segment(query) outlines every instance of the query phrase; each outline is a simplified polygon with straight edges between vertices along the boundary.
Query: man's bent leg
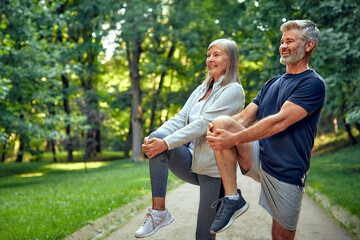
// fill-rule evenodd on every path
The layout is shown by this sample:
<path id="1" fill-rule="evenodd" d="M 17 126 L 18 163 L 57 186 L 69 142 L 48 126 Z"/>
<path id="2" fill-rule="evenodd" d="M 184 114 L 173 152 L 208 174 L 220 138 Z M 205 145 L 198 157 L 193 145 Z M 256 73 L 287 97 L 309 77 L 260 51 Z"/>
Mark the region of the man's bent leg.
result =
<path id="1" fill-rule="evenodd" d="M 237 180 L 236 176 L 237 164 L 237 153 L 234 147 L 230 149 L 221 151 L 214 151 L 215 156 L 216 160 L 222 179 L 226 196 L 235 195 L 237 195 Z"/>
<path id="2" fill-rule="evenodd" d="M 225 191 L 225 195 L 236 195 L 237 193 L 236 173 L 237 165 L 236 163 L 238 162 L 243 173 L 248 171 L 251 167 L 252 163 L 252 143 L 245 143 L 226 150 L 220 151 L 214 151 L 217 163 L 222 179 L 224 186 Z M 218 128 L 220 129 L 224 129 L 231 132 L 238 132 L 244 129 L 244 127 L 232 118 L 227 116 L 221 116 L 216 118 L 213 122 L 214 130 Z"/>
<path id="3" fill-rule="evenodd" d="M 272 239 L 275 240 L 291 240 L 295 239 L 296 229 L 295 231 L 291 231 L 286 229 L 282 227 L 273 219 L 272 230 Z"/>
<path id="4" fill-rule="evenodd" d="M 252 159 L 247 159 L 246 156 L 252 156 L 252 146 L 250 143 L 250 153 L 243 154 L 247 146 L 248 145 L 233 147 L 226 150 L 218 151 L 214 151 L 218 167 L 221 175 L 225 190 L 225 197 L 218 200 L 215 204 L 221 203 L 216 216 L 210 230 L 211 233 L 217 233 L 225 230 L 230 227 L 234 220 L 241 215 L 248 209 L 249 205 L 244 199 L 241 194 L 241 191 L 237 189 L 236 173 L 238 161 L 242 169 L 245 168 L 246 171 L 250 169 L 252 161 Z M 217 117 L 213 122 L 214 130 L 218 128 L 227 130 L 233 132 L 241 131 L 244 128 L 232 118 L 225 116 Z M 243 163 L 244 158 L 247 162 Z"/>

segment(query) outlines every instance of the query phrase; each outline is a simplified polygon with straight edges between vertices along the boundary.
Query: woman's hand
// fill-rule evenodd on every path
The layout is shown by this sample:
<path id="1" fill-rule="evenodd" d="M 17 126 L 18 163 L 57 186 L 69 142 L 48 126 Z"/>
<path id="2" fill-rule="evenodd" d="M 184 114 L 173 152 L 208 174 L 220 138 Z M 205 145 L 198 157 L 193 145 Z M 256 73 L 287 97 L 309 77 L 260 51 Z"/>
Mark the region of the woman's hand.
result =
<path id="1" fill-rule="evenodd" d="M 165 141 L 161 139 L 155 138 L 150 139 L 147 137 L 144 138 L 144 143 L 142 146 L 142 148 L 146 155 L 150 158 L 152 158 L 156 156 L 164 151 L 168 149 L 168 147 Z"/>

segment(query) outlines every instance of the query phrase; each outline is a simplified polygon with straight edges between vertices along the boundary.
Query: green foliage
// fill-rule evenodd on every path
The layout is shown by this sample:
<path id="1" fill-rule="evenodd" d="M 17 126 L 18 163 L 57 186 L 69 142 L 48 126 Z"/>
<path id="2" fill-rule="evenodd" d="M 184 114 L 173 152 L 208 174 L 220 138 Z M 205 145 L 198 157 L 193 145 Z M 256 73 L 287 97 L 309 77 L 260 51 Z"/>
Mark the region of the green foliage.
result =
<path id="1" fill-rule="evenodd" d="M 360 10 L 358 1 L 349 0 L 309 1 L 282 1 L 272 0 L 226 1 L 216 2 L 210 0 L 158 1 L 146 0 L 120 1 L 108 0 L 82 1 L 37 1 L 27 0 L 21 1 L 7 0 L 1 1 L 0 38 L 0 131 L 1 151 L 9 155 L 16 145 L 24 145 L 24 151 L 39 155 L 45 150 L 43 142 L 54 142 L 57 149 L 65 149 L 68 143 L 72 143 L 74 149 L 86 150 L 90 135 L 99 130 L 101 134 L 101 143 L 104 149 L 124 149 L 126 138 L 129 133 L 132 89 L 130 69 L 131 59 L 138 62 L 142 114 L 143 132 L 147 134 L 177 113 L 193 89 L 202 82 L 206 75 L 205 60 L 208 43 L 218 38 L 229 38 L 238 42 L 240 58 L 240 77 L 246 93 L 246 103 L 252 101 L 263 83 L 272 77 L 285 72 L 285 67 L 279 63 L 278 43 L 281 36 L 279 28 L 285 20 L 306 18 L 315 21 L 321 31 L 321 40 L 317 52 L 311 57 L 310 65 L 327 81 L 327 99 L 324 114 L 328 119 L 345 119 L 350 123 L 358 123 L 360 118 L 359 65 L 360 59 L 360 31 L 354 31 L 360 22 Z M 115 46 L 111 58 L 105 54 L 106 42 Z M 132 58 L 139 49 L 139 58 Z M 65 111 L 65 99 L 70 107 Z M 66 127 L 70 127 L 70 133 L 65 132 Z M 69 81 L 65 87 L 64 79 Z"/>
<path id="2" fill-rule="evenodd" d="M 111 162 L 97 162 L 87 163 L 87 171 L 83 163 L 62 164 L 40 163 L 25 163 L 21 164 L 11 163 L 3 164 L 0 169 L 0 176 L 12 172 L 13 176 L 1 177 L 0 190 L 0 239 L 58 239 L 66 237 L 77 230 L 120 207 L 145 195 L 150 193 L 150 183 L 147 163 L 139 163 L 123 160 Z M 169 177 L 170 183 L 169 187 L 172 188 L 181 182 L 171 175 Z"/>
<path id="3" fill-rule="evenodd" d="M 326 110 L 334 115 L 342 117 L 345 116 L 350 123 L 360 122 L 359 114 L 360 90 L 359 82 L 360 66 L 360 33 L 357 31 L 353 31 L 353 26 L 358 26 L 360 21 L 360 7 L 355 1 L 349 0 L 343 0 L 341 1 L 325 1 L 320 3 L 318 8 L 313 8 L 310 12 L 314 17 L 322 31 L 322 37 L 318 51 L 314 60 L 314 67 L 323 75 L 327 82 L 327 99 Z"/>

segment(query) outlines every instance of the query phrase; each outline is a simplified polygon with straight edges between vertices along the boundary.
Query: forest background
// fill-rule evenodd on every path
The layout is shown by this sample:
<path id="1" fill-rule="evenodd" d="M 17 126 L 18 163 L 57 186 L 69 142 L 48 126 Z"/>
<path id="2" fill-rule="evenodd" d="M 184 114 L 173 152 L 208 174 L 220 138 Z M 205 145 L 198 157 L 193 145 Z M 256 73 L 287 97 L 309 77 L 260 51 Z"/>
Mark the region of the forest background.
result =
<path id="1" fill-rule="evenodd" d="M 143 138 L 179 111 L 193 89 L 204 80 L 206 73 L 205 63 L 207 48 L 211 41 L 220 38 L 230 38 L 238 43 L 240 58 L 240 78 L 246 94 L 246 105 L 254 98 L 263 83 L 272 77 L 284 73 L 285 67 L 279 63 L 278 47 L 281 35 L 279 28 L 282 23 L 291 19 L 308 19 L 316 22 L 321 32 L 321 40 L 317 51 L 310 60 L 310 67 L 316 70 L 327 82 L 327 98 L 319 129 L 319 134 L 335 132 L 342 128 L 347 131 L 350 140 L 354 145 L 357 140 L 352 136 L 351 127 L 360 128 L 360 0 L 297 1 L 293 0 L 226 0 L 222 1 L 202 0 L 90 0 L 1 0 L 0 5 L 0 143 L 1 161 L 35 161 L 41 159 L 44 152 L 53 152 L 52 160 L 56 162 L 56 152 L 66 152 L 66 161 L 74 162 L 74 151 L 81 152 L 87 161 L 95 159 L 101 151 L 122 151 L 124 159 L 130 157 L 137 161 L 142 159 L 141 143 Z"/>

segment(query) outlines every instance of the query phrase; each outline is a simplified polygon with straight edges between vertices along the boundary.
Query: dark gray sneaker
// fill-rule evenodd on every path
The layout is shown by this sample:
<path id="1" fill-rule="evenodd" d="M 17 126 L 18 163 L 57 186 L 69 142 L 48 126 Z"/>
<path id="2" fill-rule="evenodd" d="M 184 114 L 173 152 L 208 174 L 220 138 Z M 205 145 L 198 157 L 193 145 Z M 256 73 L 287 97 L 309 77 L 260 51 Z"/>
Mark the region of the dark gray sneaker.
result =
<path id="1" fill-rule="evenodd" d="M 239 189 L 237 190 L 240 196 L 238 200 L 231 200 L 225 197 L 222 198 L 213 203 L 211 207 L 214 208 L 219 204 L 217 203 L 221 203 L 221 204 L 218 210 L 212 225 L 210 229 L 210 234 L 215 234 L 223 231 L 230 227 L 236 218 L 243 214 L 245 212 L 246 212 L 249 207 L 249 203 L 247 203 L 244 199 L 241 194 L 241 192 Z"/>

